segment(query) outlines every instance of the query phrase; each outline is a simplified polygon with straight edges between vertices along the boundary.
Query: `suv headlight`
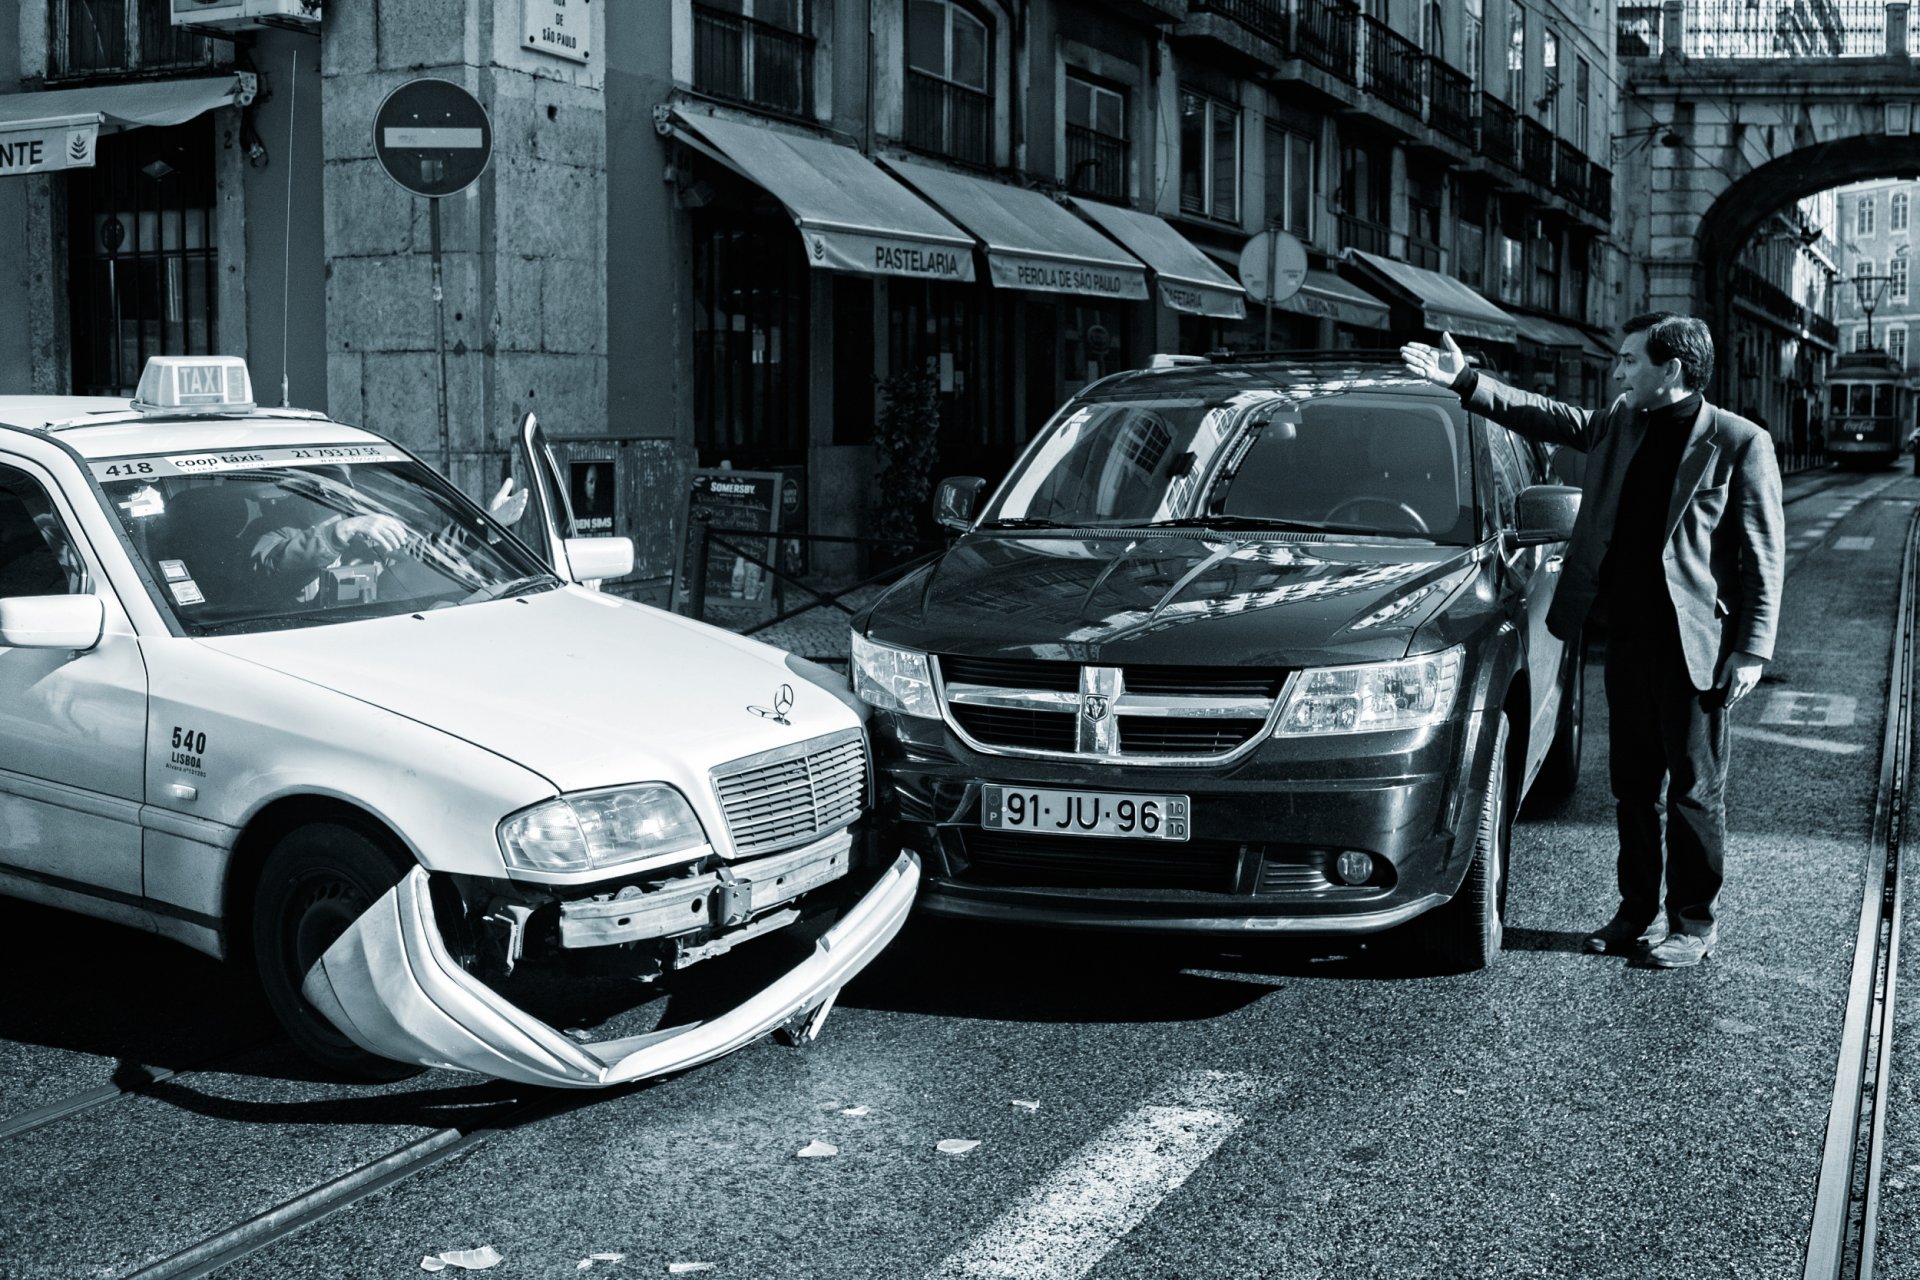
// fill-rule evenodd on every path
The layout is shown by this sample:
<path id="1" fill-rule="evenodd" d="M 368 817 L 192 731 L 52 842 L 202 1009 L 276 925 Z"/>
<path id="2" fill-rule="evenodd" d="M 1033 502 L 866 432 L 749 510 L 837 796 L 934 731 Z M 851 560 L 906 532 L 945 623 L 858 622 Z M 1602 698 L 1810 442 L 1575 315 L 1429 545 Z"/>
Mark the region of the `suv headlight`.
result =
<path id="1" fill-rule="evenodd" d="M 1275 736 L 1306 736 L 1421 727 L 1444 723 L 1454 706 L 1464 659 L 1464 645 L 1400 661 L 1307 669 L 1298 675 L 1283 707 Z"/>
<path id="2" fill-rule="evenodd" d="M 877 709 L 934 719 L 941 716 L 926 654 L 869 641 L 855 630 L 851 637 L 851 664 L 854 692 L 861 699 Z"/>
<path id="3" fill-rule="evenodd" d="M 559 873 L 609 868 L 636 860 L 706 845 L 705 831 L 686 799 L 672 786 L 655 783 L 561 796 L 503 819 L 498 829 L 499 842 L 507 865 L 527 871 Z"/>

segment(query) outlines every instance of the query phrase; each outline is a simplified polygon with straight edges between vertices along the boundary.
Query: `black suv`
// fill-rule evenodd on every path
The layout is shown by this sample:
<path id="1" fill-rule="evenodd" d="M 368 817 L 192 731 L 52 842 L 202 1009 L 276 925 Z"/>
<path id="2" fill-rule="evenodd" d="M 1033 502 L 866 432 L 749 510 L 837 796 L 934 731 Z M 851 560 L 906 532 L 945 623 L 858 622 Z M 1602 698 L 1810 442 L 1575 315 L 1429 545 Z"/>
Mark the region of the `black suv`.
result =
<path id="1" fill-rule="evenodd" d="M 1548 459 L 1526 442 L 1467 413 L 1453 394 L 1407 376 L 1396 359 L 1190 360 L 1110 377 L 1079 393 L 1033 441 L 975 520 L 980 478 L 944 481 L 937 500 L 941 523 L 964 532 L 937 561 L 897 582 L 853 626 L 854 688 L 868 704 L 885 808 L 928 872 L 923 904 L 936 913 L 1080 926 L 1221 933 L 1366 933 L 1407 924 L 1428 962 L 1462 970 L 1487 965 L 1500 949 L 1512 814 L 1523 793 L 1570 791 L 1580 765 L 1582 649 L 1549 636 L 1544 623 L 1579 493 L 1545 481 Z"/>

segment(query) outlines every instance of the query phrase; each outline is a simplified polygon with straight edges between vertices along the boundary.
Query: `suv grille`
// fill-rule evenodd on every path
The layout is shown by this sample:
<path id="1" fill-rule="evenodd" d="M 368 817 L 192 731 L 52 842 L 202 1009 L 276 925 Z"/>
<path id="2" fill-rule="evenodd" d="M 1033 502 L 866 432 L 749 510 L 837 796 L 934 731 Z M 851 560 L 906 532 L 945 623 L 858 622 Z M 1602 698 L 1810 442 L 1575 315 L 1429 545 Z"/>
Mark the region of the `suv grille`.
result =
<path id="1" fill-rule="evenodd" d="M 867 755 L 864 737 L 857 729 L 722 764 L 711 774 L 736 852 L 743 855 L 764 853 L 809 842 L 848 825 L 860 816 L 867 790 Z"/>
<path id="2" fill-rule="evenodd" d="M 953 724 L 980 749 L 1080 758 L 1210 761 L 1228 758 L 1260 737 L 1271 720 L 1291 671 L 1284 669 L 1143 664 L 1098 666 L 1055 661 L 943 655 L 938 659 L 943 697 Z"/>

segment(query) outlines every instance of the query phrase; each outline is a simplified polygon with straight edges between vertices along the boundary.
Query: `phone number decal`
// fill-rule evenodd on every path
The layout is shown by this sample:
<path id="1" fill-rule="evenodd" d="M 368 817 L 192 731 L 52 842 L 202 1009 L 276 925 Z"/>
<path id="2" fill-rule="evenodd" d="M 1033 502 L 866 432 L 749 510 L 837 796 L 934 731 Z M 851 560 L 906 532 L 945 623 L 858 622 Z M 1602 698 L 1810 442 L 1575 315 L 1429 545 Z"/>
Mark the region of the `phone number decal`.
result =
<path id="1" fill-rule="evenodd" d="M 250 450 L 213 451 L 171 456 L 96 461 L 90 466 L 97 480 L 110 481 L 207 474 L 250 469 L 404 461 L 408 456 L 394 446 L 383 444 L 319 445 Z"/>

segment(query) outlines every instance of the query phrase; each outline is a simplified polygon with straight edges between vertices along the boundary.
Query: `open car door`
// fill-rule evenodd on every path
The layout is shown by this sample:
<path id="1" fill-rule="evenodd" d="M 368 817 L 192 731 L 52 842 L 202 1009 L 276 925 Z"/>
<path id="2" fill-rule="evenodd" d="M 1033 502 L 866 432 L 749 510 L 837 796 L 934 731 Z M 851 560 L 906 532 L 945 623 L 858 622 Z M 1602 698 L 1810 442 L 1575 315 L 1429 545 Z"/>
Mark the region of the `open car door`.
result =
<path id="1" fill-rule="evenodd" d="M 631 539 L 620 537 L 575 537 L 576 518 L 556 460 L 535 415 L 529 412 L 522 421 L 517 444 L 518 468 L 525 487 L 522 494 L 516 495 L 507 486 L 493 499 L 493 513 L 517 533 L 560 578 L 596 588 L 601 580 L 626 576 L 632 571 L 634 551 Z M 523 512 L 510 509 L 522 505 Z"/>

